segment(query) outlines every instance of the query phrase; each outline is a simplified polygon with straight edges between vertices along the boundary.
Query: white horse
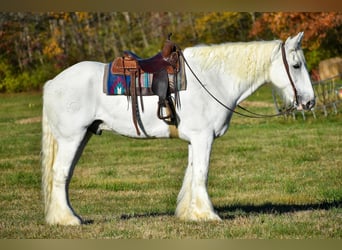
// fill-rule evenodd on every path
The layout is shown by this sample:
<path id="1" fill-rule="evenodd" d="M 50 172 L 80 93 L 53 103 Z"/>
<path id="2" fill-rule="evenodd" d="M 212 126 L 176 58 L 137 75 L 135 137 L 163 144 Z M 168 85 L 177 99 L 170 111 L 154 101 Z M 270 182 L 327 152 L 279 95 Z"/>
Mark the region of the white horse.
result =
<path id="1" fill-rule="evenodd" d="M 210 155 L 213 141 L 227 131 L 235 107 L 265 83 L 270 82 L 280 91 L 288 107 L 311 109 L 316 102 L 311 82 L 307 70 L 301 46 L 303 31 L 293 38 L 289 37 L 284 44 L 280 40 L 242 43 L 227 43 L 216 45 L 191 47 L 184 50 L 184 56 L 192 70 L 186 65 L 187 90 L 180 92 L 181 107 L 176 111 L 179 118 L 178 137 L 188 142 L 188 164 L 182 186 L 177 201 L 176 216 L 183 220 L 204 221 L 221 219 L 215 212 L 207 191 L 207 183 Z M 125 96 L 108 96 L 103 93 L 102 86 L 105 64 L 98 62 L 81 62 L 70 67 L 45 84 L 43 96 L 42 147 L 42 184 L 45 206 L 45 217 L 48 224 L 77 225 L 82 223 L 81 217 L 76 214 L 70 204 L 68 196 L 68 188 L 75 166 L 92 134 L 88 128 L 95 122 L 97 130 L 108 130 L 133 138 L 145 138 L 144 133 L 138 136 L 132 120 L 131 108 Z M 141 119 L 148 136 L 162 138 L 170 138 L 170 128 L 166 123 L 157 118 L 156 113 L 158 98 L 155 96 L 144 97 L 144 112 L 141 112 Z M 219 101 L 215 100 L 212 96 L 216 97 Z"/>

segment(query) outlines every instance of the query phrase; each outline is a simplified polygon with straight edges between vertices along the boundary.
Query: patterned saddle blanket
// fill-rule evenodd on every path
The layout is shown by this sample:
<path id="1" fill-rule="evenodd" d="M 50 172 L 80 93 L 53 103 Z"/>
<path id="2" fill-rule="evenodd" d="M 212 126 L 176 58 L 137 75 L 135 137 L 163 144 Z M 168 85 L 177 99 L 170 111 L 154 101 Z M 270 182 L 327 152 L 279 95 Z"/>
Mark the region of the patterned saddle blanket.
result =
<path id="1" fill-rule="evenodd" d="M 141 74 L 136 76 L 135 81 L 131 80 L 132 75 L 129 74 L 119 73 L 115 71 L 115 61 L 106 64 L 104 73 L 103 84 L 103 92 L 108 95 L 122 95 L 131 96 L 131 83 L 135 82 L 138 96 L 140 92 L 143 97 L 144 96 L 156 95 L 152 90 L 153 73 L 141 72 Z M 183 58 L 180 58 L 180 65 L 179 70 L 176 74 L 172 74 L 168 73 L 168 77 L 169 85 L 171 93 L 174 93 L 174 89 L 181 90 L 186 90 L 187 85 L 184 67 L 184 62 Z M 176 89 L 173 85 L 177 84 Z"/>

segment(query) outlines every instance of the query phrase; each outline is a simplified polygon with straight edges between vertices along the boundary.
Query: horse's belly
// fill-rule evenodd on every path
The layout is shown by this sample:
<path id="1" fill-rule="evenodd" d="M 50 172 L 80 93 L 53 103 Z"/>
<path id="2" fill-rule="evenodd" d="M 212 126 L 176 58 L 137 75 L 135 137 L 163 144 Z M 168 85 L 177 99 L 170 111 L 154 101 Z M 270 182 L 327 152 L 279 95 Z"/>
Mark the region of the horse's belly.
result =
<path id="1" fill-rule="evenodd" d="M 100 126 L 104 130 L 108 130 L 113 131 L 119 134 L 131 137 L 138 138 L 154 137 L 161 138 L 169 137 L 169 126 L 157 117 L 157 112 L 158 98 L 154 96 L 143 97 L 144 112 L 140 103 L 140 99 L 138 99 L 139 104 L 139 114 L 137 118 L 141 120 L 141 125 L 138 127 L 140 134 L 139 136 L 133 122 L 132 101 L 125 96 L 101 96 L 101 97 L 102 102 L 100 102 L 97 108 L 97 119 L 102 120 L 104 123 Z M 145 130 L 146 134 L 142 131 Z"/>

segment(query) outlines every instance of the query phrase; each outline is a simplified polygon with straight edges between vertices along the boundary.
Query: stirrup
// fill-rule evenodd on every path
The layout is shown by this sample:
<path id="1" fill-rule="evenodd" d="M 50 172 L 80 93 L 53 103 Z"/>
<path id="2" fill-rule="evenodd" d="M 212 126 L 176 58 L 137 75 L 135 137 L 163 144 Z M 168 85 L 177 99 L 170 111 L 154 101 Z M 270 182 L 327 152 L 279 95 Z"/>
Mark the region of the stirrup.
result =
<path id="1" fill-rule="evenodd" d="M 159 119 L 163 120 L 171 118 L 171 112 L 167 112 L 171 109 L 170 108 L 166 100 L 162 101 L 159 101 L 158 104 L 157 115 Z M 164 107 L 166 110 L 166 115 L 164 115 L 163 111 Z"/>
<path id="2" fill-rule="evenodd" d="M 163 120 L 166 124 L 171 125 L 176 125 L 177 127 L 177 123 L 176 114 L 174 113 L 174 109 L 171 108 L 169 102 L 166 100 L 162 100 L 164 101 L 159 101 L 158 104 L 157 115 L 159 119 Z M 164 107 L 166 110 L 166 115 L 164 115 L 163 111 Z"/>

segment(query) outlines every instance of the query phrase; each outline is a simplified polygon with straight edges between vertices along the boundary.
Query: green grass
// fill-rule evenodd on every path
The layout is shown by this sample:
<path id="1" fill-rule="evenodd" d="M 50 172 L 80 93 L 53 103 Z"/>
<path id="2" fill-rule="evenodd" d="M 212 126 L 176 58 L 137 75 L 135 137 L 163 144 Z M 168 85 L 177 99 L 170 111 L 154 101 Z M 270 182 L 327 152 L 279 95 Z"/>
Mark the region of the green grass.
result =
<path id="1" fill-rule="evenodd" d="M 75 210 L 85 219 L 93 221 L 92 224 L 73 227 L 49 226 L 44 223 L 42 198 L 40 188 L 40 161 L 41 129 L 40 118 L 42 105 L 40 93 L 0 95 L 0 238 L 169 238 L 173 239 L 186 238 L 209 238 L 213 239 L 232 238 L 263 238 L 280 239 L 284 238 L 319 239 L 342 239 L 342 115 L 319 116 L 316 120 L 309 114 L 305 121 L 299 116 L 295 121 L 291 118 L 249 119 L 234 115 L 229 132 L 224 136 L 216 140 L 213 147 L 208 187 L 215 208 L 223 220 L 222 222 L 210 222 L 200 223 L 179 221 L 173 215 L 176 205 L 176 198 L 181 185 L 187 161 L 187 143 L 178 139 L 170 140 L 135 140 L 104 132 L 102 136 L 94 136 L 90 141 L 76 168 L 70 187 L 70 199 Z M 272 98 L 268 88 L 262 88 L 244 104 L 257 112 L 266 113 L 273 113 Z M 162 152 L 155 155 L 158 149 Z"/>

